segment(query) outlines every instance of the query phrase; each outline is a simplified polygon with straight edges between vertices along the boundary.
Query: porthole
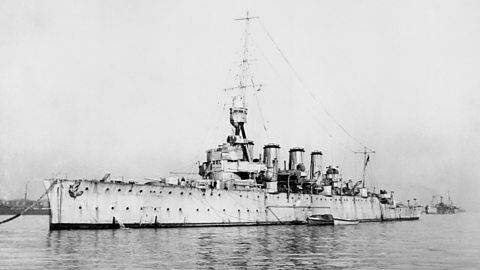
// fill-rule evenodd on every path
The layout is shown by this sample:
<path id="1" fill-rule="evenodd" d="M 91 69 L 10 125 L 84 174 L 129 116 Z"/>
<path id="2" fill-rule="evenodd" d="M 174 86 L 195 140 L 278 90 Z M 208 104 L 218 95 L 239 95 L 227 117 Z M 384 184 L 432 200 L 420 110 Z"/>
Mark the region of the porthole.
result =
<path id="1" fill-rule="evenodd" d="M 142 190 L 138 191 L 141 193 L 144 191 Z"/>
<path id="2" fill-rule="evenodd" d="M 168 194 L 171 194 L 172 192 L 170 190 Z"/>
<path id="3" fill-rule="evenodd" d="M 223 209 L 223 212 L 225 212 L 225 209 Z"/>
<path id="4" fill-rule="evenodd" d="M 114 210 L 114 207 L 112 205 L 111 209 Z"/>
<path id="5" fill-rule="evenodd" d="M 80 211 L 82 208 L 80 205 L 79 207 Z"/>
<path id="6" fill-rule="evenodd" d="M 129 210 L 129 207 L 126 207 L 126 210 Z"/>
<path id="7" fill-rule="evenodd" d="M 198 212 L 199 210 L 197 207 L 196 211 Z"/>
<path id="8" fill-rule="evenodd" d="M 131 188 L 128 192 L 132 192 Z"/>
<path id="9" fill-rule="evenodd" d="M 120 190 L 122 189 L 118 189 L 118 192 L 122 191 Z"/>
<path id="10" fill-rule="evenodd" d="M 240 212 L 240 209 L 238 209 L 238 212 Z"/>
<path id="11" fill-rule="evenodd" d="M 169 211 L 169 208 L 167 208 L 166 211 Z"/>
<path id="12" fill-rule="evenodd" d="M 189 191 L 189 195 L 192 195 L 191 191 L 190 193 Z"/>
<path id="13" fill-rule="evenodd" d="M 258 213 L 259 212 L 257 208 L 256 212 Z"/>
<path id="14" fill-rule="evenodd" d="M 85 190 L 88 191 L 90 189 L 87 187 L 85 187 Z"/>
<path id="15" fill-rule="evenodd" d="M 221 195 L 219 192 L 218 196 L 220 197 Z"/>
<path id="16" fill-rule="evenodd" d="M 180 195 L 183 195 L 183 192 L 181 192 Z"/>
<path id="17" fill-rule="evenodd" d="M 154 211 L 158 210 L 156 209 L 158 208 L 154 208 Z"/>
<path id="18" fill-rule="evenodd" d="M 182 208 L 179 208 L 179 211 L 182 211 Z"/>
<path id="19" fill-rule="evenodd" d="M 140 210 L 143 210 L 143 207 L 141 207 Z"/>
<path id="20" fill-rule="evenodd" d="M 241 197 L 242 197 L 242 195 L 238 195 Z"/>
<path id="21" fill-rule="evenodd" d="M 247 209 L 247 212 L 249 212 L 249 209 Z"/>
<path id="22" fill-rule="evenodd" d="M 109 188 L 106 188 L 106 191 L 109 191 Z"/>
<path id="23" fill-rule="evenodd" d="M 258 199 L 260 196 L 257 196 Z"/>
<path id="24" fill-rule="evenodd" d="M 98 210 L 98 206 L 94 208 L 96 209 L 94 210 Z"/>
<path id="25" fill-rule="evenodd" d="M 207 209 L 207 211 L 210 211 L 210 209 Z"/>

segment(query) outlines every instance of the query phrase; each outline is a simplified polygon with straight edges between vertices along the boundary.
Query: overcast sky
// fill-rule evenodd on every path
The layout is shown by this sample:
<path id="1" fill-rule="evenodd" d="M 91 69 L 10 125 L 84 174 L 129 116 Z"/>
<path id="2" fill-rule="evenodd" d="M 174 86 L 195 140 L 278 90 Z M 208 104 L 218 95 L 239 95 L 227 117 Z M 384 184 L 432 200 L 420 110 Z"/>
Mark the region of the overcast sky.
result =
<path id="1" fill-rule="evenodd" d="M 0 197 L 21 198 L 27 181 L 31 199 L 42 194 L 41 180 L 55 175 L 72 178 L 98 178 L 109 172 L 116 176 L 137 177 L 167 177 L 170 171 L 196 171 L 195 162 L 203 159 L 206 149 L 222 143 L 231 130 L 228 119 L 229 93 L 222 89 L 235 86 L 242 49 L 243 24 L 232 19 L 244 16 L 247 10 L 261 18 L 251 23 L 251 53 L 254 82 L 264 84 L 259 92 L 248 92 L 249 116 L 247 135 L 256 141 L 257 156 L 265 143 L 276 142 L 282 146 L 281 159 L 287 159 L 289 147 L 302 146 L 309 152 L 316 149 L 324 151 L 324 165 L 338 165 L 346 178 L 360 179 L 362 156 L 353 154 L 365 145 L 376 151 L 369 166 L 367 185 L 395 191 L 398 199 L 405 200 L 415 197 L 426 204 L 433 194 L 447 196 L 448 191 L 456 203 L 469 209 L 479 205 L 480 177 L 480 92 L 480 1 L 442 1 L 429 1 L 239 1 L 0 1 Z M 285 61 L 270 37 L 274 40 L 292 66 Z M 337 121 L 347 130 L 350 136 L 340 128 Z"/>

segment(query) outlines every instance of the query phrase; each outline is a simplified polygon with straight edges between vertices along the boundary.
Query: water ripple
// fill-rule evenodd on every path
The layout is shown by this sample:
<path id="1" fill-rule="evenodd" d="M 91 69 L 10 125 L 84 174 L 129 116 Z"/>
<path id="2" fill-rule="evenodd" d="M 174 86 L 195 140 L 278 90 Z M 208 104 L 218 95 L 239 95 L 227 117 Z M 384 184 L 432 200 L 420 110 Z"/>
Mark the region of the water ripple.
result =
<path id="1" fill-rule="evenodd" d="M 0 227 L 0 267 L 7 269 L 153 269 L 295 269 L 450 269 L 454 268 L 469 269 L 476 269 L 480 262 L 478 254 L 480 247 L 480 230 L 477 226 L 480 215 L 465 213 L 464 214 L 444 216 L 423 216 L 421 221 L 381 223 L 364 223 L 354 226 L 323 227 L 291 226 L 230 227 L 153 229 L 48 231 L 48 216 L 26 216 Z"/>

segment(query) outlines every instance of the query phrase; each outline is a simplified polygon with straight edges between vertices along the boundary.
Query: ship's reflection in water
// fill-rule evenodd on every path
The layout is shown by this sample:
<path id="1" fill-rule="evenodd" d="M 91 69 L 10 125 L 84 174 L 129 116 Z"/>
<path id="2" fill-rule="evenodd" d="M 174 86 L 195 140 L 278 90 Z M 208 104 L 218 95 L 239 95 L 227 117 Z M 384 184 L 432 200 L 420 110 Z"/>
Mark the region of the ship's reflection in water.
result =
<path id="1" fill-rule="evenodd" d="M 285 226 L 235 227 L 148 229 L 48 231 L 48 216 L 28 216 L 0 227 L 0 268 L 11 269 L 109 269 L 113 268 L 130 269 L 144 268 L 153 269 L 206 269 L 252 268 L 285 269 L 300 268 L 343 269 L 347 268 L 372 269 L 425 269 L 476 268 L 480 263 L 477 253 L 480 248 L 480 229 L 476 226 L 479 215 L 464 214 L 447 216 L 423 216 L 421 221 L 382 223 L 369 223 L 356 225 L 331 227 Z"/>

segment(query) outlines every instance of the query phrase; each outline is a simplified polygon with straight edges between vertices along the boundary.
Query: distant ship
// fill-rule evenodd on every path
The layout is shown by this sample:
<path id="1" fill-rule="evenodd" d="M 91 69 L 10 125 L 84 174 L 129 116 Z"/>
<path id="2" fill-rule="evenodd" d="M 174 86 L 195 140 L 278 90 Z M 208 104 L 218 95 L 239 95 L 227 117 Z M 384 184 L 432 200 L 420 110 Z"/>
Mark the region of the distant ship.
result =
<path id="1" fill-rule="evenodd" d="M 39 201 L 27 200 L 27 193 L 28 183 L 25 187 L 25 193 L 23 199 L 18 199 L 12 200 L 0 199 L 0 215 L 16 215 L 22 212 L 23 215 L 50 215 L 50 209 L 48 203 L 48 201 L 44 200 Z M 24 210 L 28 210 L 24 212 Z"/>
<path id="2" fill-rule="evenodd" d="M 36 201 L 19 199 L 20 200 L 0 200 L 0 215 L 15 215 L 21 212 L 36 202 Z M 50 209 L 48 206 L 48 202 L 44 202 L 44 203 L 36 206 L 29 210 L 24 213 L 24 215 L 50 215 Z"/>
<path id="3" fill-rule="evenodd" d="M 465 210 L 458 207 L 454 205 L 449 196 L 448 195 L 448 199 L 444 202 L 442 196 L 440 196 L 440 201 L 437 200 L 435 194 L 433 197 L 432 195 L 432 200 L 429 205 L 428 204 L 425 208 L 425 213 L 428 214 L 454 214 L 462 212 L 465 212 Z"/>
<path id="4" fill-rule="evenodd" d="M 421 206 L 397 204 L 393 197 L 393 192 L 382 191 L 378 194 L 367 190 L 364 179 L 355 183 L 351 180 L 347 181 L 340 173 L 338 167 L 329 166 L 324 169 L 322 162 L 323 153 L 319 151 L 310 152 L 310 165 L 307 171 L 304 147 L 290 147 L 288 165 L 284 161 L 282 169 L 279 157 L 280 145 L 272 143 L 263 146 L 263 155 L 255 156 L 254 151 L 254 141 L 248 138 L 245 127 L 247 120 L 246 90 L 259 88 L 248 75 L 248 25 L 252 18 L 248 16 L 241 19 L 246 22 L 245 46 L 241 67 L 241 74 L 238 87 L 231 88 L 234 92 L 229 113 L 233 134 L 229 135 L 224 143 L 206 151 L 206 160 L 199 167 L 200 179 L 172 177 L 157 180 L 149 179 L 143 182 L 131 180 L 113 179 L 108 173 L 101 179 L 86 180 L 56 179 L 48 179 L 44 181 L 51 209 L 50 220 L 50 229 L 85 229 L 130 227 L 134 228 L 153 227 L 216 226 L 305 224 L 316 217 L 322 216 L 331 221 L 346 221 L 351 223 L 405 220 L 416 220 L 420 218 Z M 369 156 L 365 147 L 364 156 L 364 171 L 368 163 Z"/>

